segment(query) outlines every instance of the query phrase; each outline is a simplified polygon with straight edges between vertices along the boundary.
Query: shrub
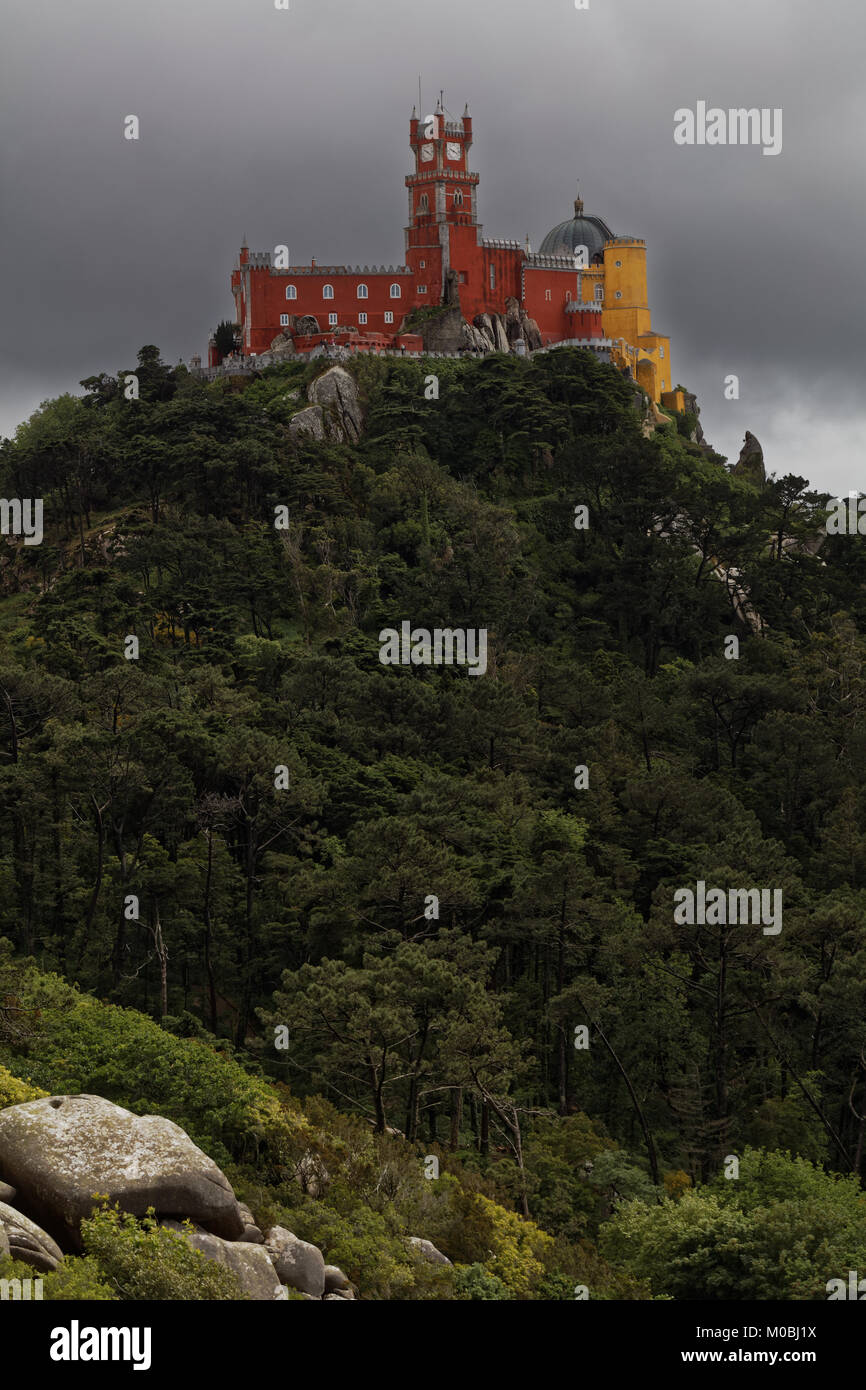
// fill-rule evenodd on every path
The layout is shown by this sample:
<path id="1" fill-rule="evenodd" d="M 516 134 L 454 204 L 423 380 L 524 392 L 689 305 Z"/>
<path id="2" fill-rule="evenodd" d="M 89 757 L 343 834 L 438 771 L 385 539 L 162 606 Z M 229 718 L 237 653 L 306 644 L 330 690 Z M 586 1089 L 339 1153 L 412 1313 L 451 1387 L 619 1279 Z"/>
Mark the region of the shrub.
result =
<path id="1" fill-rule="evenodd" d="M 159 1226 L 151 1211 L 140 1221 L 116 1207 L 105 1206 L 82 1224 L 82 1238 L 86 1254 L 93 1257 L 104 1280 L 123 1300 L 184 1301 L 222 1300 L 238 1301 L 246 1298 L 235 1276 L 226 1268 L 210 1260 L 175 1233 Z"/>

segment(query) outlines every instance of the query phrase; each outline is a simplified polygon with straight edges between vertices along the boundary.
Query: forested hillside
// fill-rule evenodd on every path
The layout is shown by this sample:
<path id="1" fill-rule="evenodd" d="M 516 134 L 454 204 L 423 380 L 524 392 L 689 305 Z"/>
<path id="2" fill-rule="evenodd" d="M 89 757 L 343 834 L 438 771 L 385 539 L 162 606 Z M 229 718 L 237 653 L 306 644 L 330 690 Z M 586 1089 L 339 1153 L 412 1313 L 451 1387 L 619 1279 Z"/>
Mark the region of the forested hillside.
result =
<path id="1" fill-rule="evenodd" d="M 141 349 L 138 399 L 125 399 L 122 375 L 88 379 L 83 397 L 50 401 L 0 449 L 0 494 L 45 500 L 45 539 L 38 547 L 5 537 L 0 552 L 0 932 L 12 944 L 1 959 L 0 1108 L 42 1090 L 92 1092 L 178 1120 L 255 1203 L 324 1248 L 370 1298 L 573 1298 L 576 1285 L 601 1298 L 826 1298 L 826 1281 L 866 1265 L 866 797 L 866 569 L 860 536 L 823 536 L 826 502 L 802 478 L 731 472 L 681 416 L 650 431 L 638 388 L 586 353 L 565 348 L 527 359 L 352 361 L 364 425 L 357 443 L 290 430 L 322 361 L 206 384 Z M 487 670 L 380 663 L 380 631 L 413 627 L 487 630 Z M 674 893 L 697 884 L 783 892 L 783 927 L 677 922 Z M 408 1232 L 434 1241 L 455 1267 L 424 1275 L 399 1252 Z M 717 565 L 732 567 L 764 625 L 760 635 L 736 616 Z M 303 1190 L 312 1152 L 328 1175 Z"/>

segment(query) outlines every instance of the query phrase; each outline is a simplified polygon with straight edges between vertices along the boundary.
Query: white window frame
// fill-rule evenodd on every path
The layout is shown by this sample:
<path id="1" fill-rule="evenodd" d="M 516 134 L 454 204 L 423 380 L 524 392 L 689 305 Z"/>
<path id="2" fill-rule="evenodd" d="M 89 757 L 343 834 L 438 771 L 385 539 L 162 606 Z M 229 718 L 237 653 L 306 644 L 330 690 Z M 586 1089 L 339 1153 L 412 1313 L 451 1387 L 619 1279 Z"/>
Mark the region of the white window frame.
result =
<path id="1" fill-rule="evenodd" d="M 329 312 L 329 326 L 334 327 L 338 325 L 338 314 L 334 312 Z"/>
<path id="2" fill-rule="evenodd" d="M 384 316 L 384 320 L 386 324 L 393 324 L 394 320 L 393 311 L 385 311 Z"/>
<path id="3" fill-rule="evenodd" d="M 390 287 L 390 298 L 395 299 L 402 298 L 402 287 L 397 283 L 392 283 Z"/>
<path id="4" fill-rule="evenodd" d="M 330 284 L 323 285 L 322 294 L 323 299 L 332 300 L 334 299 L 334 287 Z"/>
<path id="5" fill-rule="evenodd" d="M 426 295 L 428 291 L 428 287 L 425 285 L 418 285 L 416 291 L 418 295 Z"/>
<path id="6" fill-rule="evenodd" d="M 297 300 L 297 287 L 292 284 L 286 286 L 285 295 L 286 300 Z"/>
<path id="7" fill-rule="evenodd" d="M 360 283 L 357 285 L 356 296 L 359 299 L 369 299 L 369 291 L 366 283 Z"/>
<path id="8" fill-rule="evenodd" d="M 289 320 L 289 315 L 286 313 L 280 313 L 280 326 L 288 326 Z"/>
<path id="9" fill-rule="evenodd" d="M 594 300 L 601 303 L 604 299 L 604 286 L 596 284 L 594 291 Z"/>
<path id="10" fill-rule="evenodd" d="M 360 325 L 366 325 L 368 320 L 367 312 L 360 312 L 358 316 L 358 320 Z"/>

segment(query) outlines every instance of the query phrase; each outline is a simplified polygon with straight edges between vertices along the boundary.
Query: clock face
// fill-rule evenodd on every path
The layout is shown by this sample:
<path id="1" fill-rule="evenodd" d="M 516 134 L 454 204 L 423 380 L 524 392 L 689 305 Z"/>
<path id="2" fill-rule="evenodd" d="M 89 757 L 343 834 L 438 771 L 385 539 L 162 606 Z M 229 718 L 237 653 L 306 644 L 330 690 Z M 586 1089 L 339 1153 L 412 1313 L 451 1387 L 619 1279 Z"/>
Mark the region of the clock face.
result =
<path id="1" fill-rule="evenodd" d="M 421 148 L 421 156 L 423 161 L 428 162 L 432 160 L 434 156 L 434 146 L 431 142 L 427 144 L 423 144 Z"/>
<path id="2" fill-rule="evenodd" d="M 459 143 L 453 142 L 448 142 L 446 150 L 447 156 L 450 160 L 459 160 L 461 157 L 461 147 Z"/>

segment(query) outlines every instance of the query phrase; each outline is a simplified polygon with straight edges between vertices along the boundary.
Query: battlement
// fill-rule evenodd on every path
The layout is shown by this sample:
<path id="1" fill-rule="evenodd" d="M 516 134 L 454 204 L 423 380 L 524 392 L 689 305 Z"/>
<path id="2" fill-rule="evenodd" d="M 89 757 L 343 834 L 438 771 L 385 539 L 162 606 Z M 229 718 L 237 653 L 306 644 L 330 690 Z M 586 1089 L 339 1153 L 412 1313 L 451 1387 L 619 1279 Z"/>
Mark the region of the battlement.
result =
<path id="1" fill-rule="evenodd" d="M 272 276 L 283 278 L 320 277 L 391 275 L 411 276 L 414 272 L 407 266 L 319 266 L 292 266 L 284 268 L 277 268 L 270 264 L 270 257 L 266 264 L 257 264 L 254 269 L 268 269 Z"/>
<path id="2" fill-rule="evenodd" d="M 478 173 L 467 172 L 445 168 L 438 169 L 431 165 L 427 170 L 420 173 L 412 173 L 405 176 L 405 183 L 407 187 L 422 183 L 428 183 L 434 179 L 458 180 L 462 183 L 478 184 L 480 177 Z"/>
<path id="3" fill-rule="evenodd" d="M 539 253 L 527 253 L 525 259 L 525 268 L 568 270 L 575 271 L 579 269 L 575 264 L 574 260 L 563 256 L 556 256 Z"/>
<path id="4" fill-rule="evenodd" d="M 625 246 L 636 246 L 645 247 L 646 243 L 645 239 L 630 237 L 613 237 L 605 240 L 604 246 L 622 245 Z"/>
<path id="5" fill-rule="evenodd" d="M 522 250 L 523 246 L 519 241 L 508 239 L 485 239 L 481 240 L 481 245 L 488 249 Z"/>
<path id="6" fill-rule="evenodd" d="M 602 301 L 595 300 L 589 301 L 570 300 L 566 303 L 565 308 L 566 313 L 589 312 L 602 313 L 604 306 Z"/>

